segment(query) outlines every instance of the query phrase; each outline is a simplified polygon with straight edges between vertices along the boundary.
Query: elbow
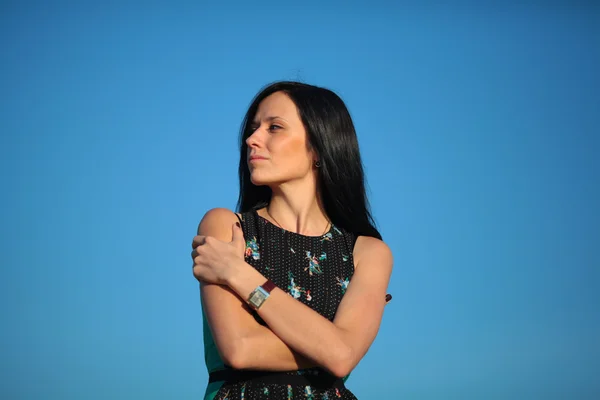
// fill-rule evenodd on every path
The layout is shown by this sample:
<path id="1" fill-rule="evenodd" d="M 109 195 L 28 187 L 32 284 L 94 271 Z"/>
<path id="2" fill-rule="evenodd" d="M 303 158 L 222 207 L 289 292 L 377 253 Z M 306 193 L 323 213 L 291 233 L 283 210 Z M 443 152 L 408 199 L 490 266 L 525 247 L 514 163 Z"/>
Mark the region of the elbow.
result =
<path id="1" fill-rule="evenodd" d="M 352 349 L 349 348 L 345 350 L 338 353 L 333 357 L 331 357 L 331 362 L 327 369 L 337 378 L 342 378 L 348 375 L 354 368 L 356 364 L 354 360 Z"/>
<path id="2" fill-rule="evenodd" d="M 237 340 L 236 342 L 229 345 L 221 351 L 221 357 L 224 364 L 234 369 L 242 369 L 246 368 L 246 358 L 243 345 L 242 340 Z"/>

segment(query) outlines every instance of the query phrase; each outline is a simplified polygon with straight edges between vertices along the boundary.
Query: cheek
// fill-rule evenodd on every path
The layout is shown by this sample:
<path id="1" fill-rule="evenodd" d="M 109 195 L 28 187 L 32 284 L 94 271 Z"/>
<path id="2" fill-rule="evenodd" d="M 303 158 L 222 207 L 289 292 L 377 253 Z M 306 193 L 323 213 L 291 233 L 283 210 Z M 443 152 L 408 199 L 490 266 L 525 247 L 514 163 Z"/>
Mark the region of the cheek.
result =
<path id="1" fill-rule="evenodd" d="M 282 167 L 295 168 L 306 168 L 306 166 L 310 166 L 310 155 L 307 150 L 307 146 L 305 141 L 297 138 L 285 138 L 285 140 L 275 141 L 272 144 L 272 154 L 278 165 Z"/>

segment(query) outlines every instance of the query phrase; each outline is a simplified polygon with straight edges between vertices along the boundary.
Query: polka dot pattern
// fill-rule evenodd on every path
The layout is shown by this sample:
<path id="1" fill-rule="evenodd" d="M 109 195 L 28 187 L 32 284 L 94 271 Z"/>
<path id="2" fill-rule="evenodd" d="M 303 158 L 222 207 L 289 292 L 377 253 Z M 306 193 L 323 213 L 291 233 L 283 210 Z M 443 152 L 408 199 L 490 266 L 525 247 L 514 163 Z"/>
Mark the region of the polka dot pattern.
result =
<path id="1" fill-rule="evenodd" d="M 241 215 L 242 227 L 247 244 L 246 255 L 246 262 L 253 266 L 266 277 L 272 280 L 278 287 L 333 322 L 335 314 L 354 272 L 353 250 L 356 239 L 355 235 L 344 231 L 332 225 L 328 232 L 320 236 L 306 236 L 285 230 L 258 215 L 255 210 Z"/>

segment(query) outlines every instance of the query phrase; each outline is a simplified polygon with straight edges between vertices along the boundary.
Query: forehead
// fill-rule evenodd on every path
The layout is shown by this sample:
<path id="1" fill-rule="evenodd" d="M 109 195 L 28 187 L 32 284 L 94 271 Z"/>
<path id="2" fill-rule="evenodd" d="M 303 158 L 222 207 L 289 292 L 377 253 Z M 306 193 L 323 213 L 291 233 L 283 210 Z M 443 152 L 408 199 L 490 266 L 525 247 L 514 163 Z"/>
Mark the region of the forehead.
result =
<path id="1" fill-rule="evenodd" d="M 297 108 L 292 100 L 283 92 L 277 92 L 270 95 L 260 102 L 254 120 L 260 120 L 271 117 L 281 117 L 288 120 L 297 119 L 299 118 Z"/>

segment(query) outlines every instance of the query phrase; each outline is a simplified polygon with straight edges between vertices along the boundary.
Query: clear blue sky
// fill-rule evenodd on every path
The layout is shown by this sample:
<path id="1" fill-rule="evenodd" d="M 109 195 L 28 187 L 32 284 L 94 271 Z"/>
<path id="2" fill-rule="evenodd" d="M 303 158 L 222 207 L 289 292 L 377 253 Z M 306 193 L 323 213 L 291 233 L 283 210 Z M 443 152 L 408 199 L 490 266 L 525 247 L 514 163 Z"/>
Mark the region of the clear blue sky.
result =
<path id="1" fill-rule="evenodd" d="M 207 379 L 204 363 L 198 286 L 191 273 L 190 244 L 201 216 L 212 207 L 234 207 L 237 196 L 237 141 L 239 124 L 253 95 L 266 83 L 293 78 L 334 89 L 346 102 L 356 123 L 374 214 L 384 237 L 396 256 L 390 291 L 395 298 L 387 308 L 378 338 L 347 384 L 362 399 L 596 399 L 600 397 L 600 95 L 600 8 L 581 1 L 570 5 L 473 7 L 391 6 L 376 2 L 298 3 L 273 2 L 259 6 L 233 2 L 207 6 L 197 2 L 93 5 L 86 3 L 1 2 L 0 9 L 0 79 L 1 263 L 0 398 L 10 399 L 201 399 Z"/>

